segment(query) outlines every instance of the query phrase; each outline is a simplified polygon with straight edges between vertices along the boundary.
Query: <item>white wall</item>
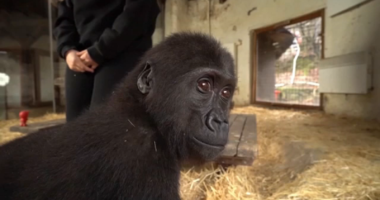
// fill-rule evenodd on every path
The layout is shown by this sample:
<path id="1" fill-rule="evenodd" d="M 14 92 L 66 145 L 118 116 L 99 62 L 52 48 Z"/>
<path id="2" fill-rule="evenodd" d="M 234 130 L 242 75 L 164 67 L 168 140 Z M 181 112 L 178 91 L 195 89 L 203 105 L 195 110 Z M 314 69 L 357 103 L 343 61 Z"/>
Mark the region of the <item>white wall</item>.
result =
<path id="1" fill-rule="evenodd" d="M 156 28 L 154 33 L 152 37 L 153 42 L 153 46 L 154 46 L 160 42 L 164 39 L 164 14 L 162 11 L 158 16 L 156 22 Z"/>
<path id="2" fill-rule="evenodd" d="M 182 0 L 166 0 L 165 7 L 164 23 L 165 31 L 164 33 L 166 37 L 167 36 L 173 33 L 180 31 L 187 30 L 191 22 L 191 19 L 189 19 L 188 14 L 188 1 Z"/>

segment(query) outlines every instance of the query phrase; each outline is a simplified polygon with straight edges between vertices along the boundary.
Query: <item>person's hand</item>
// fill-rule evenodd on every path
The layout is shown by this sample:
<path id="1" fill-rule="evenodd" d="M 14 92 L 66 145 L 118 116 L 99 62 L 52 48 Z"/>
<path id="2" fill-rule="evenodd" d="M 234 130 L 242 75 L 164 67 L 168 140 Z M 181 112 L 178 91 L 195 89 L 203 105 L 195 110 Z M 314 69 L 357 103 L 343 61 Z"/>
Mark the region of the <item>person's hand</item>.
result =
<path id="1" fill-rule="evenodd" d="M 83 51 L 77 53 L 77 54 L 84 63 L 89 66 L 94 70 L 98 67 L 98 63 L 97 63 L 92 59 L 87 50 L 83 50 Z"/>
<path id="2" fill-rule="evenodd" d="M 75 50 L 71 50 L 67 53 L 66 58 L 66 62 L 70 69 L 76 72 L 85 72 L 85 71 L 93 73 L 95 71 L 92 69 L 83 62 L 77 54 L 79 52 Z"/>

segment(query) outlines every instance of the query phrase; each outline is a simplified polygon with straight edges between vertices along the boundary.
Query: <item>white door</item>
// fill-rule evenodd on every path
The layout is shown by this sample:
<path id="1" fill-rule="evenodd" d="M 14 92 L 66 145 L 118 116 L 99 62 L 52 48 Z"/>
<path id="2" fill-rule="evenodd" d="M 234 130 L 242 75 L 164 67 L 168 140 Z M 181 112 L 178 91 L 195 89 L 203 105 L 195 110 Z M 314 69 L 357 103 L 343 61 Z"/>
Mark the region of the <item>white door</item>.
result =
<path id="1" fill-rule="evenodd" d="M 48 56 L 40 56 L 39 59 L 39 63 L 40 91 L 40 101 L 43 102 L 49 102 L 53 101 L 54 96 L 53 95 L 53 82 L 52 71 L 52 67 L 50 64 L 50 57 Z"/>

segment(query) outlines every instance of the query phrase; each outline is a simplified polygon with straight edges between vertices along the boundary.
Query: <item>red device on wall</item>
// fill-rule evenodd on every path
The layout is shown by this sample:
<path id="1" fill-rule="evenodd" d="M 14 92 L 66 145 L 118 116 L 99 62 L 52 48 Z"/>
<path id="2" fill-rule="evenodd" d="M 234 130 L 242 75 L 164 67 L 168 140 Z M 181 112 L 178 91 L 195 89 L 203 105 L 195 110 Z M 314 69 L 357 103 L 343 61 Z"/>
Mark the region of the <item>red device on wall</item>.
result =
<path id="1" fill-rule="evenodd" d="M 29 111 L 22 111 L 19 113 L 20 121 L 20 126 L 23 127 L 27 126 L 27 122 L 29 113 Z"/>

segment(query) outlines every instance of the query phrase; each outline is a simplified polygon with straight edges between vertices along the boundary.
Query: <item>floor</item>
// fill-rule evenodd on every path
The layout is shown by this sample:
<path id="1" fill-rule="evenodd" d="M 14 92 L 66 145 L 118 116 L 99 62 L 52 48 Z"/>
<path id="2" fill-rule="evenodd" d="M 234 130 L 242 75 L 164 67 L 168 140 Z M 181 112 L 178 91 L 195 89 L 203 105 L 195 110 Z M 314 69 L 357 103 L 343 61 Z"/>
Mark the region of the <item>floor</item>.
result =
<path id="1" fill-rule="evenodd" d="M 234 108 L 233 113 L 256 114 L 257 118 L 257 126 L 258 156 L 252 166 L 230 167 L 226 169 L 211 164 L 195 168 L 183 168 L 181 179 L 181 195 L 184 200 L 191 199 L 222 200 L 248 199 L 253 200 L 280 200 L 284 199 L 301 200 L 311 199 L 332 200 L 375 200 L 380 198 L 380 122 L 337 117 L 317 112 L 305 112 L 289 110 L 276 110 L 254 107 Z M 19 120 L 11 120 L 7 121 L 0 121 L 0 144 L 21 136 L 23 134 L 8 132 L 9 127 L 15 124 Z M 42 118 L 30 120 L 37 121 L 62 118 L 62 115 L 48 115 Z"/>

